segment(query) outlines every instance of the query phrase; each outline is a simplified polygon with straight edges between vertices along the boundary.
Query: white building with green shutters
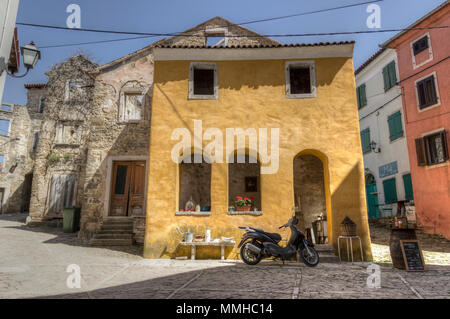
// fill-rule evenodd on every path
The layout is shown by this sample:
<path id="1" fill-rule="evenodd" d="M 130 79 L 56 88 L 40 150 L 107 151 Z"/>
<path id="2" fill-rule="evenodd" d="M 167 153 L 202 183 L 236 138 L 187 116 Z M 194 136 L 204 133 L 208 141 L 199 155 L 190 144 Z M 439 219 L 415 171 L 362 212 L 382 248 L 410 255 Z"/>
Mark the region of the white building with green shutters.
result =
<path id="1" fill-rule="evenodd" d="M 364 162 L 366 182 L 366 192 L 369 218 L 374 218 L 394 216 L 404 203 L 413 199 L 409 159 L 405 134 L 405 119 L 402 104 L 401 86 L 397 83 L 399 78 L 396 51 L 389 49 L 381 49 L 358 68 L 355 73 L 356 81 L 362 149 L 364 157 Z"/>

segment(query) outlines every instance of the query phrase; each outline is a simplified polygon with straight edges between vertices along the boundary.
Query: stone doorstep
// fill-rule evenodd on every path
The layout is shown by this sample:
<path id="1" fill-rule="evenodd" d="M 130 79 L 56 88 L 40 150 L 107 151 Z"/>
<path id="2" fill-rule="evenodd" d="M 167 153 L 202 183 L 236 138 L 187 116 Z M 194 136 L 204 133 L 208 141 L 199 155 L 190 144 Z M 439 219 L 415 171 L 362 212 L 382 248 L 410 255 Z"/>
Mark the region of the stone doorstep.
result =
<path id="1" fill-rule="evenodd" d="M 129 233 L 117 233 L 113 232 L 113 233 L 96 233 L 94 239 L 131 239 L 133 236 L 133 234 Z"/>
<path id="2" fill-rule="evenodd" d="M 100 239 L 94 238 L 90 240 L 90 245 L 93 246 L 130 246 L 133 244 L 133 240 L 131 238 L 129 239 Z"/>

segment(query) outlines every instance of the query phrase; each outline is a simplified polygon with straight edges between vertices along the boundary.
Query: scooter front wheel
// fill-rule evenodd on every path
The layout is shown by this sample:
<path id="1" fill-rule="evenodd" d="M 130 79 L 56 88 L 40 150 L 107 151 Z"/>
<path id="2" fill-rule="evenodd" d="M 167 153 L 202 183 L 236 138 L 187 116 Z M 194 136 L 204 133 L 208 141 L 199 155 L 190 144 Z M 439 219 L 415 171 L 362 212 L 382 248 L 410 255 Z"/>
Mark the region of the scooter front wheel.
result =
<path id="1" fill-rule="evenodd" d="M 305 247 L 299 252 L 301 258 L 305 264 L 306 265 L 310 267 L 316 267 L 319 262 L 319 256 L 316 250 L 312 247 Z"/>
<path id="2" fill-rule="evenodd" d="M 262 259 L 262 255 L 260 254 L 256 254 L 256 253 L 251 251 L 251 250 L 246 246 L 252 242 L 246 242 L 241 248 L 240 252 L 241 258 L 244 262 L 245 263 L 249 265 L 254 265 L 258 264 L 261 260 Z"/>

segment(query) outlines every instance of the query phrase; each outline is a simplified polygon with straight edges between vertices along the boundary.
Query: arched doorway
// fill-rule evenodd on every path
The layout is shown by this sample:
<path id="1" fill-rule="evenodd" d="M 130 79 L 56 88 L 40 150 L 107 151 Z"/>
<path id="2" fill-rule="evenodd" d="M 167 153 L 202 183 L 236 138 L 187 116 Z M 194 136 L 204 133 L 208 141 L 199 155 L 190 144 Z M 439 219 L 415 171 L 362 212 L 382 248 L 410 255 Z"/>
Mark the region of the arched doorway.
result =
<path id="1" fill-rule="evenodd" d="M 375 178 L 372 174 L 368 173 L 370 174 L 366 174 L 365 179 L 366 195 L 367 201 L 368 217 L 371 218 L 377 218 L 379 217 L 378 202 L 378 195 L 376 182 Z"/>
<path id="2" fill-rule="evenodd" d="M 294 158 L 293 164 L 294 178 L 294 193 L 296 212 L 299 222 L 298 226 L 306 233 L 309 238 L 317 242 L 321 230 L 328 238 L 328 229 L 322 229 L 328 223 L 324 222 L 319 225 L 316 222 L 321 215 L 327 218 L 327 208 L 325 190 L 324 165 L 321 159 L 311 154 L 304 154 Z"/>

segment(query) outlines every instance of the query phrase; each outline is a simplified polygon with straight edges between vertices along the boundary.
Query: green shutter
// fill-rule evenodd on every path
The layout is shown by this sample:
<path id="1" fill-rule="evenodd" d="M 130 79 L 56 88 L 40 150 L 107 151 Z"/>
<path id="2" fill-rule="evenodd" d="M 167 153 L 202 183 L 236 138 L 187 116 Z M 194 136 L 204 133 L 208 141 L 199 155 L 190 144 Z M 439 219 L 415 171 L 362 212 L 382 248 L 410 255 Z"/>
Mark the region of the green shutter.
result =
<path id="1" fill-rule="evenodd" d="M 399 111 L 388 117 L 388 123 L 390 136 L 390 140 L 392 141 L 398 138 L 403 136 L 403 132 L 401 116 L 401 112 Z"/>
<path id="2" fill-rule="evenodd" d="M 370 143 L 370 129 L 368 128 L 360 132 L 361 136 L 362 149 L 363 153 L 371 152 L 369 151 L 371 150 Z"/>
<path id="3" fill-rule="evenodd" d="M 393 61 L 384 67 L 382 73 L 383 73 L 384 87 L 385 91 L 389 90 L 391 88 L 397 84 L 396 70 L 395 65 L 395 61 Z"/>
<path id="4" fill-rule="evenodd" d="M 389 82 L 389 77 L 388 66 L 387 66 L 385 67 L 384 67 L 382 72 L 383 74 L 384 86 L 384 90 L 386 91 L 390 88 L 389 84 L 390 80 Z"/>
<path id="5" fill-rule="evenodd" d="M 391 87 L 395 86 L 397 83 L 396 70 L 395 65 L 395 61 L 392 61 L 389 65 L 389 75 Z"/>
<path id="6" fill-rule="evenodd" d="M 397 202 L 397 196 L 396 187 L 395 178 L 391 178 L 383 181 L 383 185 L 385 200 L 385 204 L 389 204 Z"/>
<path id="7" fill-rule="evenodd" d="M 403 180 L 405 192 L 405 200 L 412 200 L 414 199 L 413 194 L 413 189 L 412 185 L 411 174 L 409 173 L 404 175 L 403 176 Z"/>
<path id="8" fill-rule="evenodd" d="M 361 107 L 365 106 L 367 104 L 366 93 L 366 85 L 364 84 L 363 83 L 360 87 L 361 104 Z"/>
<path id="9" fill-rule="evenodd" d="M 365 88 L 366 86 L 367 85 L 363 84 L 358 87 L 357 88 L 357 94 L 358 110 L 366 105 L 367 105 L 366 92 Z"/>

